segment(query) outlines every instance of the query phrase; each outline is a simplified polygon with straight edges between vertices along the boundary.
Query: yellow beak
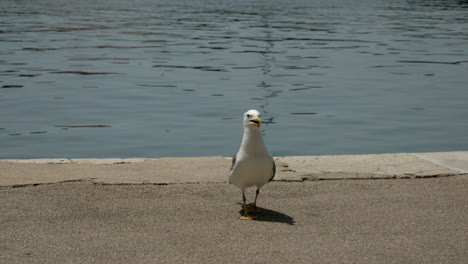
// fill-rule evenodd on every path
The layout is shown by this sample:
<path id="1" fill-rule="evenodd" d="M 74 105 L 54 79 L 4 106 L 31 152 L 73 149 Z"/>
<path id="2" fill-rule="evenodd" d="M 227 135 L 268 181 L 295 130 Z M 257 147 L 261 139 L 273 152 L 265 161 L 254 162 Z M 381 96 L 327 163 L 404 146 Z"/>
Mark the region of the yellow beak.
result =
<path id="1" fill-rule="evenodd" d="M 262 126 L 261 125 L 261 119 L 257 117 L 252 119 L 249 121 L 253 123 L 258 127 Z"/>

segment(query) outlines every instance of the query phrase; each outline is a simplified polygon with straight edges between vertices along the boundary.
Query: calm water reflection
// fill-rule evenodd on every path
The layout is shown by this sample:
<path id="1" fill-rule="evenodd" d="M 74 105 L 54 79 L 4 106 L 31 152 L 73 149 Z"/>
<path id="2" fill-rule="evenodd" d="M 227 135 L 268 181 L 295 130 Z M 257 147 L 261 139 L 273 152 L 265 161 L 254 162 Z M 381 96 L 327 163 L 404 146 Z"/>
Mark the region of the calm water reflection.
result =
<path id="1" fill-rule="evenodd" d="M 79 157 L 140 157 L 230 155 L 237 149 L 242 135 L 241 116 L 246 109 L 255 108 L 263 112 L 266 139 L 274 156 L 468 150 L 468 1 L 378 0 L 351 1 L 205 0 L 142 0 L 18 1 L 2 0 L 0 7 L 0 158 Z"/>

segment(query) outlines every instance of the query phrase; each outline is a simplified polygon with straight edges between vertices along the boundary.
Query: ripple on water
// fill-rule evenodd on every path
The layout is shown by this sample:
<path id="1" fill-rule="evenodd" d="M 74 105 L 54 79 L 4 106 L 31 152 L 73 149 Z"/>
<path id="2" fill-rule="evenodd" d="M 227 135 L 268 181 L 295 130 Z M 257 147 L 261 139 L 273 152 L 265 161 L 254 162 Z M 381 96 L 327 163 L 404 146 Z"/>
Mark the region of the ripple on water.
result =
<path id="1" fill-rule="evenodd" d="M 204 71 L 225 72 L 227 72 L 229 71 L 225 69 L 220 67 L 208 66 L 196 66 L 178 65 L 167 65 L 161 64 L 163 65 L 153 65 L 153 67 L 158 68 L 166 68 L 185 69 L 192 69 Z"/>
<path id="2" fill-rule="evenodd" d="M 113 127 L 110 125 L 57 125 L 53 127 L 62 128 L 106 128 Z"/>
<path id="3" fill-rule="evenodd" d="M 132 58 L 114 57 L 71 57 L 67 60 L 74 61 L 122 61 L 139 60 L 145 60 L 142 58 Z"/>
<path id="4" fill-rule="evenodd" d="M 430 64 L 451 64 L 455 65 L 457 64 L 468 63 L 468 61 L 425 61 L 407 60 L 402 60 L 397 62 L 409 63 L 413 63 Z"/>
<path id="5" fill-rule="evenodd" d="M 20 77 L 31 77 L 29 78 L 34 77 L 41 76 L 41 74 L 21 74 L 17 76 Z"/>
<path id="6" fill-rule="evenodd" d="M 294 91 L 309 90 L 313 88 L 310 87 L 302 87 L 298 88 L 293 88 L 289 89 L 290 91 Z"/>
<path id="7" fill-rule="evenodd" d="M 236 69 L 240 70 L 247 69 L 245 70 L 251 69 L 255 69 L 263 67 L 261 66 L 234 66 L 230 68 L 232 69 Z"/>
<path id="8" fill-rule="evenodd" d="M 56 72 L 51 72 L 49 73 L 58 74 L 69 74 L 86 75 L 101 75 L 116 74 L 120 74 L 122 73 L 110 72 L 95 72 L 77 71 L 54 71 Z"/>
<path id="9" fill-rule="evenodd" d="M 412 107 L 407 109 L 411 110 L 423 110 L 426 108 L 420 107 Z"/>
<path id="10" fill-rule="evenodd" d="M 2 86 L 0 87 L 2 88 L 6 88 L 4 89 L 13 88 L 21 88 L 25 86 L 19 85 L 4 85 Z"/>
<path id="11" fill-rule="evenodd" d="M 147 87 L 164 88 L 174 88 L 178 87 L 177 85 L 163 84 L 137 84 L 137 86 L 143 87 Z"/>

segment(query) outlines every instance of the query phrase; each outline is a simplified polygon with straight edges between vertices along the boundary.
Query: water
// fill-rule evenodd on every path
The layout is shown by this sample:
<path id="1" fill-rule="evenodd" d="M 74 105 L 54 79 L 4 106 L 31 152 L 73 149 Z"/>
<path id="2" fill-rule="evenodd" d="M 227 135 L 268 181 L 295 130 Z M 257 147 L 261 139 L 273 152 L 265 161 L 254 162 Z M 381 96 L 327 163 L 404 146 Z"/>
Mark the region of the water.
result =
<path id="1" fill-rule="evenodd" d="M 265 139 L 275 156 L 444 151 L 468 150 L 468 1 L 402 0 L 323 1 L 235 0 L 142 0 L 18 1 L 2 0 L 0 7 L 0 158 L 146 157 L 232 155 L 238 148 L 242 134 L 241 115 L 250 108 L 263 112 Z"/>

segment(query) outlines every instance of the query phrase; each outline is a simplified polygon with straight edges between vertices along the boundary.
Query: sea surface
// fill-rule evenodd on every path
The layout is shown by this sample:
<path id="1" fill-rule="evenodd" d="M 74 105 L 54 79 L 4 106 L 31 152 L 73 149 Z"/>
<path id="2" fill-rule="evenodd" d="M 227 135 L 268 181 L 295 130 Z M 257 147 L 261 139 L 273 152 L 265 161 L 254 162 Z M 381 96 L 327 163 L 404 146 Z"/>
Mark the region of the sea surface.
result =
<path id="1" fill-rule="evenodd" d="M 263 115 L 263 132 L 270 151 L 275 156 L 451 151 L 468 150 L 468 1 L 464 0 L 322 0 L 92 0 L 1 0 L 0 5 L 0 159 L 61 158 L 230 156 L 237 151 L 242 135 L 242 114 L 249 109 L 258 109 Z"/>

